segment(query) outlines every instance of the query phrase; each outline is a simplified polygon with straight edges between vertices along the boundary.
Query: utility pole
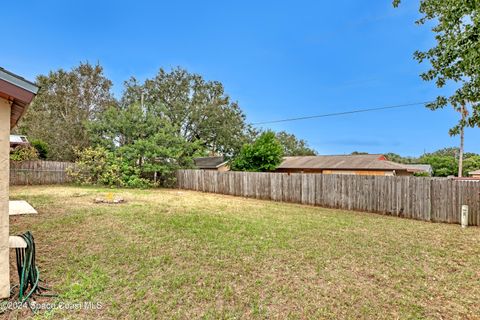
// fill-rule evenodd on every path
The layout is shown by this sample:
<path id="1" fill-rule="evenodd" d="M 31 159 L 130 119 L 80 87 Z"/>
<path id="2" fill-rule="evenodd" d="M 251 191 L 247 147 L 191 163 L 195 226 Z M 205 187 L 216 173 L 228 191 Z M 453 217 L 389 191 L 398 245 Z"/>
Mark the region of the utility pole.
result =
<path id="1" fill-rule="evenodd" d="M 466 114 L 466 110 L 465 105 L 462 104 L 461 109 L 461 114 L 462 118 L 460 130 L 460 141 L 458 171 L 458 177 L 462 177 L 463 169 L 463 163 L 464 143 L 464 131 Z"/>

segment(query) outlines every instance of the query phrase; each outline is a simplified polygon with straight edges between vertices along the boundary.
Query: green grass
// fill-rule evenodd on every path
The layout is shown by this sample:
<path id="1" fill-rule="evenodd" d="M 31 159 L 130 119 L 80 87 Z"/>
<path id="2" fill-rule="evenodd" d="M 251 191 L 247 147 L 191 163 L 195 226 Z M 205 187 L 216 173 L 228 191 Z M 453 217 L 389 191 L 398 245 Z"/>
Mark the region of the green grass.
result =
<path id="1" fill-rule="evenodd" d="M 435 224 L 378 215 L 175 190 L 118 190 L 66 187 L 12 187 L 11 197 L 28 201 L 40 211 L 37 216 L 11 217 L 11 234 L 32 230 L 36 240 L 38 261 L 42 276 L 60 295 L 53 302 L 102 302 L 102 310 L 55 310 L 38 314 L 36 318 L 110 318 L 225 319 L 248 318 L 260 319 L 351 318 L 413 319 L 430 318 L 476 318 L 480 312 L 480 228 L 462 230 L 458 225 Z M 113 192 L 123 196 L 128 202 L 120 205 L 94 204 L 93 198 Z"/>

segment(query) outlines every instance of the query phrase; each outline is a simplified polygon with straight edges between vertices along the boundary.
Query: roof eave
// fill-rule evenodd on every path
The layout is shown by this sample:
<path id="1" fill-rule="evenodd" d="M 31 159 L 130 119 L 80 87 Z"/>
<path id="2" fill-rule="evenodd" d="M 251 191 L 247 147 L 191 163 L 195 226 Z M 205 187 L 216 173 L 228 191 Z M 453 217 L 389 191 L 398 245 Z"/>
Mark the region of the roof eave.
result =
<path id="1" fill-rule="evenodd" d="M 5 99 L 11 102 L 10 128 L 14 128 L 25 113 L 29 105 L 39 90 L 38 86 L 31 82 L 0 67 L 0 97 Z"/>

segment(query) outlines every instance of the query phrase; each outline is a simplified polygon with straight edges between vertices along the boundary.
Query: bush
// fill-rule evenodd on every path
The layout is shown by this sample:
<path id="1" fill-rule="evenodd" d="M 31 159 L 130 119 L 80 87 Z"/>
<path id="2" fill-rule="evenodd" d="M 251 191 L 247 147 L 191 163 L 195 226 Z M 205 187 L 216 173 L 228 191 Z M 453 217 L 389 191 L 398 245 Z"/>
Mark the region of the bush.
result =
<path id="1" fill-rule="evenodd" d="M 282 161 L 283 151 L 283 147 L 277 139 L 274 132 L 268 131 L 261 134 L 253 144 L 245 144 L 242 148 L 238 156 L 233 159 L 232 164 L 232 169 L 239 171 L 257 171 L 255 172 L 271 171 L 275 170 Z"/>
<path id="2" fill-rule="evenodd" d="M 31 141 L 31 145 L 37 150 L 39 158 L 44 160 L 47 159 L 48 153 L 48 148 L 49 148 L 47 143 L 39 139 L 36 139 Z"/>
<path id="3" fill-rule="evenodd" d="M 74 182 L 81 184 L 93 185 L 97 184 L 109 186 L 139 188 L 147 188 L 153 185 L 150 181 L 141 177 L 139 169 L 134 167 L 127 161 L 113 153 L 103 148 L 99 147 L 97 148 L 87 148 L 80 151 L 75 149 L 75 153 L 78 158 L 75 167 L 68 170 L 68 175 L 72 178 Z"/>
<path id="4" fill-rule="evenodd" d="M 427 172 L 415 172 L 413 175 L 417 177 L 430 177 L 430 174 Z"/>
<path id="5" fill-rule="evenodd" d="M 15 161 L 20 161 L 37 160 L 39 157 L 37 150 L 33 147 L 29 145 L 23 145 L 16 147 L 12 153 L 10 155 L 10 160 Z"/>

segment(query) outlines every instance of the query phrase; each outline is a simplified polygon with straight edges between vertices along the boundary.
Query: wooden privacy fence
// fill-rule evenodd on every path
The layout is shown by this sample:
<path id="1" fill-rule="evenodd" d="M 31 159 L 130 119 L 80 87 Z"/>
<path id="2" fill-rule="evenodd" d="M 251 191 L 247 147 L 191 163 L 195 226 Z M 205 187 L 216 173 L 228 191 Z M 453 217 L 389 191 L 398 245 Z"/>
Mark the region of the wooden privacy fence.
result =
<path id="1" fill-rule="evenodd" d="M 10 185 L 31 185 L 54 184 L 70 183 L 71 181 L 66 172 L 67 168 L 75 166 L 75 164 L 69 162 L 47 161 L 36 160 L 34 161 L 24 161 L 20 162 L 14 161 L 10 161 Z"/>
<path id="2" fill-rule="evenodd" d="M 480 225 L 480 181 L 462 181 L 444 178 L 369 176 L 342 175 L 268 173 L 234 172 L 223 172 L 195 170 L 178 170 L 177 175 L 177 186 L 182 189 L 186 189 L 231 195 L 298 203 L 334 208 L 372 212 L 401 217 L 435 222 L 460 223 L 461 205 L 469 205 L 469 225 Z"/>

